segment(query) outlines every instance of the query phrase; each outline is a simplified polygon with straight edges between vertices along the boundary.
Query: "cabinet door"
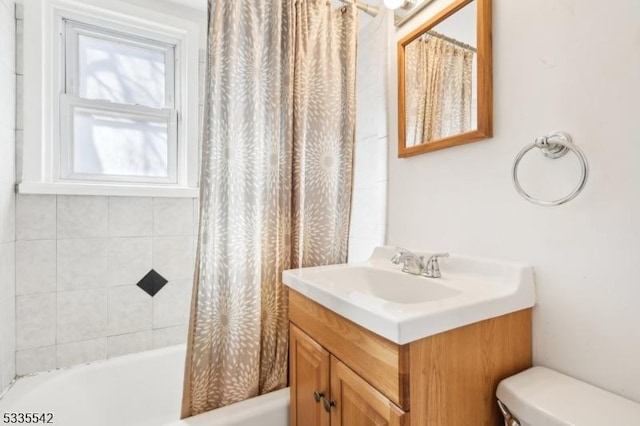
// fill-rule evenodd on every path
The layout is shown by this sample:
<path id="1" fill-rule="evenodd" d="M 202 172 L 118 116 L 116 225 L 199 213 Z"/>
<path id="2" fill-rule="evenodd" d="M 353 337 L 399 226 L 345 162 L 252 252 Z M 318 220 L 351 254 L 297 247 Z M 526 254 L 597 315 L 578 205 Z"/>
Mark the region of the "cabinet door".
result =
<path id="1" fill-rule="evenodd" d="M 373 387 L 336 358 L 331 356 L 331 426 L 409 426 L 409 416 Z"/>
<path id="2" fill-rule="evenodd" d="M 294 325 L 290 324 L 290 386 L 291 394 L 290 409 L 291 417 L 290 422 L 291 426 L 330 426 L 330 414 L 323 409 L 324 398 L 329 396 L 330 355 L 325 349 Z M 316 401 L 320 395 L 324 396 Z"/>

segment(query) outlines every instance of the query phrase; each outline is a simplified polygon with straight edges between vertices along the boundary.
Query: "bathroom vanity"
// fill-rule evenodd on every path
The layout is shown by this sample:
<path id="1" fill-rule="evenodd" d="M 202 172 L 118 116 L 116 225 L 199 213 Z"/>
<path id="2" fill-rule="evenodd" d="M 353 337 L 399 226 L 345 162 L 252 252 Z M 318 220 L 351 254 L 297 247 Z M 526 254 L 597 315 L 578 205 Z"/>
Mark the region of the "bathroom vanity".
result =
<path id="1" fill-rule="evenodd" d="M 438 281 L 403 273 L 388 261 L 393 250 L 389 248 L 378 248 L 370 260 L 364 264 L 326 266 L 284 272 L 284 283 L 289 286 L 291 426 L 331 426 L 400 425 L 461 426 L 499 425 L 501 417 L 493 395 L 500 380 L 531 367 L 531 307 L 534 301 L 531 268 L 519 265 L 504 266 L 494 262 L 453 256 Z M 421 284 L 431 290 L 421 293 L 405 295 Z M 382 294 L 376 279 L 386 283 L 391 292 Z M 470 278 L 466 272 L 474 269 L 487 276 Z M 463 288 L 467 285 L 475 287 L 469 295 Z M 492 284 L 483 285 L 485 278 L 494 280 Z"/>

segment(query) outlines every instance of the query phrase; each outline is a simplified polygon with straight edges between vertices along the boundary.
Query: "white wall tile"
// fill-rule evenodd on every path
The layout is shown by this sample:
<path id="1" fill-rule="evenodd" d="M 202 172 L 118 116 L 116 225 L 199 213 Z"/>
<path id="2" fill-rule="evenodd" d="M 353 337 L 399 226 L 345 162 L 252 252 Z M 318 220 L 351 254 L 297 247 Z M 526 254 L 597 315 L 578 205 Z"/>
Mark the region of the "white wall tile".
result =
<path id="1" fill-rule="evenodd" d="M 349 239 L 355 239 L 377 241 L 379 246 L 384 244 L 386 240 L 386 229 L 387 225 L 383 224 L 364 223 L 360 222 L 361 223 L 355 223 L 351 226 L 349 234 Z"/>
<path id="2" fill-rule="evenodd" d="M 13 65 L 10 66 L 5 63 L 0 63 L 0 93 L 6 94 L 0 98 L 0 124 L 10 128 L 15 128 L 16 122 L 16 99 L 13 94 L 16 93 L 16 85 L 19 81 L 16 77 Z M 0 58 L 4 57 L 0 53 Z"/>
<path id="3" fill-rule="evenodd" d="M 116 237 L 124 237 L 149 236 L 153 235 L 153 199 L 150 197 L 109 197 L 108 204 L 109 202 L 109 236 Z"/>
<path id="4" fill-rule="evenodd" d="M 56 367 L 61 368 L 79 364 L 86 363 L 107 358 L 107 338 L 99 338 L 95 339 L 58 345 L 57 348 Z"/>
<path id="5" fill-rule="evenodd" d="M 107 289 L 95 289 L 93 290 L 87 290 L 67 292 L 62 292 L 57 294 L 57 304 L 58 308 L 57 317 L 57 344 L 91 339 L 106 335 L 107 317 Z"/>
<path id="6" fill-rule="evenodd" d="M 16 356 L 16 374 L 19 376 L 56 369 L 56 346 L 47 346 L 45 347 L 41 347 L 17 351 Z"/>
<path id="7" fill-rule="evenodd" d="M 163 328 L 173 326 L 184 325 L 188 323 L 192 289 L 192 281 L 188 280 L 178 280 L 167 283 L 153 298 L 153 328 Z"/>
<path id="8" fill-rule="evenodd" d="M 0 392 L 13 380 L 15 373 L 16 321 L 15 298 L 15 244 L 12 242 L 0 244 Z"/>
<path id="9" fill-rule="evenodd" d="M 350 263 L 364 261 L 370 258 L 374 248 L 384 244 L 384 243 L 377 239 L 353 238 L 349 238 L 349 253 L 348 257 Z"/>
<path id="10" fill-rule="evenodd" d="M 363 188 L 353 194 L 353 202 L 351 216 L 350 234 L 355 237 L 366 238 L 373 238 L 373 234 L 378 232 L 379 226 L 385 224 L 386 218 L 386 182 L 381 182 L 372 187 Z"/>
<path id="11" fill-rule="evenodd" d="M 107 329 L 109 335 L 117 335 L 140 331 L 149 330 L 152 326 L 152 298 L 144 291 L 135 285 L 129 286 L 111 287 L 108 291 L 108 325 Z"/>
<path id="12" fill-rule="evenodd" d="M 378 54 L 376 58 L 372 60 L 372 55 L 359 55 L 358 60 L 358 75 L 356 81 L 356 93 L 358 94 L 383 90 L 385 86 L 385 69 L 384 64 L 385 60 L 382 52 L 377 51 Z M 366 47 L 362 45 L 358 47 L 358 52 L 364 52 Z M 366 108 L 368 106 L 361 103 L 356 106 L 362 108 Z M 373 46 L 369 46 L 370 50 Z"/>
<path id="13" fill-rule="evenodd" d="M 0 184 L 0 243 L 15 241 L 16 231 L 15 215 L 16 201 L 14 190 L 14 185 L 5 183 Z"/>
<path id="14" fill-rule="evenodd" d="M 367 90 L 356 94 L 356 100 L 357 104 L 356 111 L 356 140 L 362 140 L 370 138 L 380 138 L 388 135 L 387 117 L 386 119 L 387 107 L 386 96 L 383 91 L 375 90 Z"/>
<path id="15" fill-rule="evenodd" d="M 373 186 L 377 183 L 382 182 L 387 180 L 387 162 L 388 140 L 387 136 L 382 138 L 372 138 L 358 141 L 355 145 L 354 178 L 353 183 L 355 192 L 362 188 Z"/>
<path id="16" fill-rule="evenodd" d="M 15 133 L 15 180 L 18 184 L 22 181 L 23 155 L 23 150 L 24 130 L 16 130 Z"/>
<path id="17" fill-rule="evenodd" d="M 15 352 L 12 352 L 11 358 L 4 361 L 0 367 L 0 388 L 4 389 L 10 385 L 15 378 L 15 365 L 16 367 L 15 358 Z"/>
<path id="18" fill-rule="evenodd" d="M 110 336 L 108 339 L 108 358 L 144 351 L 152 349 L 152 332 L 150 331 L 139 332 L 115 336 Z"/>
<path id="19" fill-rule="evenodd" d="M 193 235 L 197 237 L 199 230 L 199 223 L 200 207 L 199 198 L 194 198 L 193 200 L 194 208 L 193 206 L 194 212 L 194 224 Z"/>
<path id="20" fill-rule="evenodd" d="M 179 326 L 164 328 L 153 329 L 153 349 L 162 347 L 180 344 L 185 344 L 187 341 L 187 333 L 188 325 L 183 325 Z"/>
<path id="21" fill-rule="evenodd" d="M 154 198 L 154 235 L 160 236 L 181 235 L 193 235 L 193 200 L 188 198 Z"/>
<path id="22" fill-rule="evenodd" d="M 22 75 L 16 75 L 15 84 L 15 90 L 16 94 L 15 103 L 15 129 L 24 129 L 24 116 L 23 97 L 24 79 Z"/>
<path id="23" fill-rule="evenodd" d="M 169 281 L 175 280 L 192 278 L 195 266 L 194 241 L 194 237 L 184 237 L 158 237 L 154 238 L 154 252 L 153 261 L 154 269 Z"/>
<path id="24" fill-rule="evenodd" d="M 56 338 L 56 329 L 55 325 L 56 311 L 56 295 L 53 293 L 40 294 L 21 296 L 16 297 L 16 323 L 17 349 L 26 349 L 51 345 L 55 344 Z"/>
<path id="25" fill-rule="evenodd" d="M 16 294 L 21 295 L 56 292 L 56 240 L 34 240 L 32 241 L 18 241 L 16 244 Z"/>
<path id="26" fill-rule="evenodd" d="M 5 183 L 10 185 L 15 183 L 15 161 L 12 160 L 15 158 L 15 131 L 14 126 L 2 124 L 0 124 L 0 158 L 2 162 L 2 167 L 0 167 L 0 182 Z"/>
<path id="27" fill-rule="evenodd" d="M 15 56 L 10 52 L 14 52 L 15 48 L 15 15 L 10 5 L 1 5 L 4 7 L 0 7 L 0 64 L 4 65 L 14 71 L 14 64 Z M 4 54 L 5 51 L 9 54 Z"/>
<path id="28" fill-rule="evenodd" d="M 13 305 L 15 296 L 15 248 L 14 243 L 2 243 L 0 246 L 0 310 L 0 332 L 6 330 L 2 327 L 7 326 L 7 330 L 13 326 L 13 319 L 15 319 L 15 315 L 11 316 L 8 310 L 9 305 Z M 4 336 L 0 335 L 0 340 L 4 340 Z"/>
<path id="29" fill-rule="evenodd" d="M 24 20 L 16 20 L 16 37 L 15 41 L 16 45 L 15 62 L 15 68 L 16 74 L 21 75 L 23 74 L 23 44 Z M 16 12 L 18 9 L 16 7 Z"/>
<path id="30" fill-rule="evenodd" d="M 11 300 L 11 298 L 15 296 L 15 245 L 12 241 L 7 243 L 0 243 L 0 303 Z"/>
<path id="31" fill-rule="evenodd" d="M 77 238 L 106 237 L 108 234 L 108 206 L 107 197 L 89 196 L 59 196 L 57 204 L 57 232 L 58 238 Z"/>
<path id="32" fill-rule="evenodd" d="M 107 266 L 108 240 L 105 238 L 93 238 L 89 239 L 80 239 L 58 240 L 57 245 L 57 287 L 58 291 L 76 290 L 105 287 L 107 280 Z"/>
<path id="33" fill-rule="evenodd" d="M 206 64 L 200 61 L 199 66 L 199 90 L 198 105 L 200 106 L 204 105 L 205 95 L 206 97 L 205 83 L 206 85 L 205 78 L 205 72 Z"/>
<path id="34" fill-rule="evenodd" d="M 50 239 L 56 239 L 56 196 L 50 195 L 26 195 L 18 194 L 16 197 L 16 239 L 21 240 Z"/>
<path id="35" fill-rule="evenodd" d="M 107 283 L 110 285 L 130 285 L 135 284 L 147 274 L 152 267 L 153 241 L 152 237 L 137 237 L 133 238 L 110 238 L 108 244 L 108 266 Z"/>
<path id="36" fill-rule="evenodd" d="M 204 123 L 204 108 L 203 106 L 199 106 L 198 115 L 199 120 L 198 124 L 199 128 L 203 129 Z M 199 136 L 200 146 L 202 145 L 202 135 Z M 201 153 L 201 147 L 199 147 L 199 153 Z M 199 169 L 197 172 L 198 176 L 199 174 Z M 198 164 L 198 168 L 200 167 Z"/>

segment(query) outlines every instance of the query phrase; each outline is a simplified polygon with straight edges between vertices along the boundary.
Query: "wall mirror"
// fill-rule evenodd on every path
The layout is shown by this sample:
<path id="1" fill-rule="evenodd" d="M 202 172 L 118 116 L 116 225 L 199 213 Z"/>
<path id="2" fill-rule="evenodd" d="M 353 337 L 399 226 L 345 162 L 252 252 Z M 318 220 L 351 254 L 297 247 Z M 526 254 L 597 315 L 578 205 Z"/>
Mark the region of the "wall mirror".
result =
<path id="1" fill-rule="evenodd" d="M 492 136 L 492 35 L 491 25 L 492 15 L 491 0 L 456 0 L 437 15 L 403 38 L 398 43 L 398 101 L 399 157 L 406 157 L 481 140 Z"/>

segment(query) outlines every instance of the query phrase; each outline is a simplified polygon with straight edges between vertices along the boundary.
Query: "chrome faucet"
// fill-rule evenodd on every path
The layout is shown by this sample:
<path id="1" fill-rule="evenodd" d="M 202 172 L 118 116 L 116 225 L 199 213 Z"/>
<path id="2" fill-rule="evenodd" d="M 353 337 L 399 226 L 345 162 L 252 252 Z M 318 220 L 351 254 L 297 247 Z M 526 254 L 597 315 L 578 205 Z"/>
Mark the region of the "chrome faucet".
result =
<path id="1" fill-rule="evenodd" d="M 438 253 L 431 255 L 425 263 L 424 256 L 419 256 L 406 249 L 398 248 L 397 251 L 391 259 L 393 264 L 403 264 L 402 272 L 404 272 L 416 275 L 420 275 L 431 278 L 440 278 L 441 274 L 439 266 L 438 259 L 442 257 L 448 257 L 450 253 Z"/>
<path id="2" fill-rule="evenodd" d="M 391 258 L 391 262 L 397 265 L 401 263 L 403 264 L 402 272 L 404 272 L 416 275 L 420 275 L 424 271 L 426 267 L 423 256 L 418 256 L 410 251 L 402 248 L 398 248 L 396 254 Z"/>

